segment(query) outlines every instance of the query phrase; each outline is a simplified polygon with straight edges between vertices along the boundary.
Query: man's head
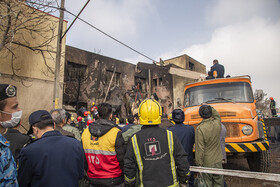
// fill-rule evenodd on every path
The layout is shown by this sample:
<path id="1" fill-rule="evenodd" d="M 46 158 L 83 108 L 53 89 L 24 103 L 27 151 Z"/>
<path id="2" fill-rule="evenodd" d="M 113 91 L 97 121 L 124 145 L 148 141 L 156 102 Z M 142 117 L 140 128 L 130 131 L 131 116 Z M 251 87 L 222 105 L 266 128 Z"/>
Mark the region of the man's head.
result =
<path id="1" fill-rule="evenodd" d="M 98 105 L 98 113 L 100 118 L 103 119 L 111 120 L 112 118 L 112 105 L 111 105 L 107 103 L 102 103 Z"/>
<path id="2" fill-rule="evenodd" d="M 1 127 L 5 128 L 14 127 L 20 122 L 22 114 L 22 112 L 19 107 L 16 95 L 16 87 L 12 85 L 4 84 L 0 84 L 0 123 Z"/>
<path id="3" fill-rule="evenodd" d="M 213 62 L 213 64 L 218 64 L 218 60 L 216 59 L 214 59 Z"/>
<path id="4" fill-rule="evenodd" d="M 210 105 L 202 105 L 199 109 L 199 115 L 204 119 L 210 118 L 212 115 L 212 109 Z"/>
<path id="5" fill-rule="evenodd" d="M 157 125 L 161 123 L 162 110 L 160 104 L 155 100 L 151 99 L 147 99 L 140 103 L 139 107 L 139 111 L 138 113 L 141 126 L 142 125 Z"/>
<path id="6" fill-rule="evenodd" d="M 51 115 L 48 111 L 44 110 L 39 110 L 34 112 L 29 116 L 29 119 L 30 129 L 28 133 L 28 134 L 32 134 L 37 138 L 41 138 L 42 135 L 47 131 L 53 130 L 54 128 L 54 121 Z"/>
<path id="7" fill-rule="evenodd" d="M 56 126 L 63 127 L 66 123 L 67 122 L 66 119 L 66 112 L 65 110 L 60 108 L 61 109 L 54 109 L 50 111 L 50 113 L 53 119 Z"/>
<path id="8" fill-rule="evenodd" d="M 172 111 L 172 118 L 175 123 L 178 124 L 182 123 L 185 119 L 185 117 L 184 112 L 180 109 L 176 109 Z"/>
<path id="9" fill-rule="evenodd" d="M 273 100 L 273 97 L 270 97 L 270 100 Z"/>

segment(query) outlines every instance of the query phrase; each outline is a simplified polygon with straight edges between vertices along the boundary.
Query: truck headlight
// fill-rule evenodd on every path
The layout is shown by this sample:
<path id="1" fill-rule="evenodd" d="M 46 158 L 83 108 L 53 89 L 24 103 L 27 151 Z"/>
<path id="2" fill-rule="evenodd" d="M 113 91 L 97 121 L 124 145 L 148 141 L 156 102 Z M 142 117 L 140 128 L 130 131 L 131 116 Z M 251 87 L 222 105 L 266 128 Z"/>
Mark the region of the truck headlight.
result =
<path id="1" fill-rule="evenodd" d="M 249 125 L 247 125 L 243 127 L 242 130 L 242 131 L 244 135 L 248 135 L 252 134 L 253 130 L 253 128 Z"/>

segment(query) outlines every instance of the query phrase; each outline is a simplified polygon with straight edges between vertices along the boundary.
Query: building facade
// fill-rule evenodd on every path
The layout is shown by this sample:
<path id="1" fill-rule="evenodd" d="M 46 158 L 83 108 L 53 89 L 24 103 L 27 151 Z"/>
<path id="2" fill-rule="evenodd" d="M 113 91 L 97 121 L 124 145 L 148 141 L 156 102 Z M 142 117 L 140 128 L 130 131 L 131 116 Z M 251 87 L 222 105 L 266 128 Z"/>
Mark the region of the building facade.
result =
<path id="1" fill-rule="evenodd" d="M 205 74 L 206 70 L 205 66 L 193 59 L 191 60 L 192 66 L 197 71 L 188 70 L 190 62 L 186 59 L 192 59 L 186 55 L 183 55 L 166 61 L 161 65 L 144 63 L 140 62 L 136 65 L 79 49 L 69 46 L 66 47 L 65 68 L 65 77 L 64 79 L 65 85 L 64 89 L 63 102 L 67 109 L 69 105 L 77 110 L 80 106 L 84 106 L 89 109 L 92 102 L 98 103 L 107 102 L 113 105 L 114 113 L 120 117 L 125 118 L 129 114 L 137 113 L 137 108 L 142 100 L 152 97 L 158 99 L 164 113 L 170 114 L 174 108 L 182 108 L 184 85 L 199 79 L 200 75 Z"/>

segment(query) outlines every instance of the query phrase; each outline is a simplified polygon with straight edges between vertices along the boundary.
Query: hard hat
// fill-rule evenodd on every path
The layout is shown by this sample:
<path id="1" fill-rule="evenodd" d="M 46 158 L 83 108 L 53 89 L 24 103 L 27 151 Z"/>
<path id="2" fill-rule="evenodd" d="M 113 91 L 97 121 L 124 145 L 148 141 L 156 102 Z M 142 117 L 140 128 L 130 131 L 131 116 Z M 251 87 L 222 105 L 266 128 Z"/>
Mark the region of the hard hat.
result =
<path id="1" fill-rule="evenodd" d="M 175 109 L 174 111 L 173 109 L 172 116 L 172 120 L 176 123 L 182 123 L 184 121 L 185 117 L 184 112 L 180 109 Z"/>
<path id="2" fill-rule="evenodd" d="M 217 78 L 218 74 L 217 76 L 217 71 L 214 71 L 213 73 L 213 77 Z"/>
<path id="3" fill-rule="evenodd" d="M 92 120 L 88 120 L 87 122 L 87 126 L 90 126 L 88 125 L 94 122 Z"/>
<path id="4" fill-rule="evenodd" d="M 161 119 L 162 111 L 160 104 L 155 100 L 149 99 L 147 99 L 142 102 L 141 102 L 138 110 L 139 120 L 141 125 L 156 125 L 161 123 Z"/>
<path id="5" fill-rule="evenodd" d="M 168 119 L 171 120 L 172 120 L 172 113 L 171 113 L 168 115 Z"/>
<path id="6" fill-rule="evenodd" d="M 92 102 L 92 106 L 96 105 L 95 104 L 95 102 Z"/>
<path id="7" fill-rule="evenodd" d="M 82 117 L 80 116 L 78 116 L 77 119 L 78 122 L 82 121 Z"/>
<path id="8" fill-rule="evenodd" d="M 273 97 L 270 97 L 270 100 L 273 100 Z"/>

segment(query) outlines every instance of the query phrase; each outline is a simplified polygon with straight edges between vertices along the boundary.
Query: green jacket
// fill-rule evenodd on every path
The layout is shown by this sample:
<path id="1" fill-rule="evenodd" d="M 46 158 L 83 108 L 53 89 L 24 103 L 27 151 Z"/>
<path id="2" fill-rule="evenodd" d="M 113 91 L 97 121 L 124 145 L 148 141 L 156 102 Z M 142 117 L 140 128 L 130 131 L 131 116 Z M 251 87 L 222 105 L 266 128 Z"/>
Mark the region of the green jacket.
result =
<path id="1" fill-rule="evenodd" d="M 213 165 L 217 163 L 222 162 L 222 154 L 220 142 L 221 124 L 221 119 L 219 114 L 212 106 L 212 115 L 211 117 L 207 119 L 203 119 L 196 129 L 195 136 L 195 157 L 196 165 L 199 166 L 203 166 L 205 167 Z"/>
<path id="2" fill-rule="evenodd" d="M 132 137 L 132 135 L 133 135 L 137 132 L 141 130 L 142 126 L 143 125 L 135 125 L 131 126 L 128 130 L 123 133 L 122 134 L 123 138 L 125 142 L 126 145 L 130 137 Z"/>
<path id="3" fill-rule="evenodd" d="M 74 134 L 75 138 L 79 141 L 81 141 L 81 136 L 78 129 L 77 128 L 70 126 L 72 125 L 66 124 L 63 126 L 63 129 Z"/>

